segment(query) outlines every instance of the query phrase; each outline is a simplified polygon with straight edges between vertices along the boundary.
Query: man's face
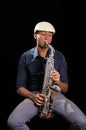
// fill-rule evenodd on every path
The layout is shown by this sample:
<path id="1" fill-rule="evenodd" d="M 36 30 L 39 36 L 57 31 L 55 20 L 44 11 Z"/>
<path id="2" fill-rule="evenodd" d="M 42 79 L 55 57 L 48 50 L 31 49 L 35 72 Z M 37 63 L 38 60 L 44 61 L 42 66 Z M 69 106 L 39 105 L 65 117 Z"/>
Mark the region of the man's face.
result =
<path id="1" fill-rule="evenodd" d="M 36 34 L 35 38 L 37 42 L 37 46 L 42 47 L 40 48 L 45 48 L 46 47 L 46 43 L 49 43 L 49 45 L 52 41 L 53 33 L 52 32 L 40 31 Z"/>

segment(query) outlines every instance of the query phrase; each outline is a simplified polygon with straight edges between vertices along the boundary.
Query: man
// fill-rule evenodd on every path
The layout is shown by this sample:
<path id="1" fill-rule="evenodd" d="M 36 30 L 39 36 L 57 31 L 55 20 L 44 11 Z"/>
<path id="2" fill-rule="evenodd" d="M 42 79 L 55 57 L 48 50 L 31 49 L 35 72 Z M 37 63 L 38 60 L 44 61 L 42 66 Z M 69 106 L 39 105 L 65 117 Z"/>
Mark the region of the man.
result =
<path id="1" fill-rule="evenodd" d="M 43 85 L 44 78 L 49 78 L 44 76 L 46 64 L 47 62 L 47 58 L 51 52 L 50 49 L 46 44 L 47 42 L 50 46 L 51 45 L 53 36 L 55 34 L 55 30 L 54 26 L 51 23 L 44 21 L 41 22 L 37 23 L 34 29 L 34 37 L 36 41 L 36 47 L 33 48 L 27 51 L 21 55 L 18 67 L 18 72 L 16 84 L 16 90 L 18 94 L 25 98 L 14 110 L 10 115 L 7 122 L 10 129 L 15 130 L 30 130 L 30 129 L 26 124 L 27 121 L 30 120 L 39 113 L 39 109 L 45 101 L 46 97 L 46 95 L 42 93 L 41 92 Z M 53 100 L 52 111 L 57 114 L 59 114 L 69 121 L 71 125 L 71 130 L 85 130 L 86 126 L 86 117 L 82 111 L 71 101 L 64 96 L 64 95 L 68 90 L 68 81 L 67 68 L 67 64 L 65 58 L 63 54 L 57 50 L 55 50 L 54 55 L 54 68 L 51 70 L 50 75 L 49 75 L 53 82 L 53 85 L 59 86 L 59 87 L 61 91 L 56 91 L 54 97 L 51 99 Z"/>

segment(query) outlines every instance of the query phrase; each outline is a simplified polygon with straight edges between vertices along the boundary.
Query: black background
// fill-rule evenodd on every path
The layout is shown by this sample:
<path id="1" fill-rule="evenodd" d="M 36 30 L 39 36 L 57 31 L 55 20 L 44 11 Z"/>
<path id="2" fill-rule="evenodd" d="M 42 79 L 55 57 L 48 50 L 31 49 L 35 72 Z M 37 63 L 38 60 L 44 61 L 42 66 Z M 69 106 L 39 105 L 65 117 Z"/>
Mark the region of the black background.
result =
<path id="1" fill-rule="evenodd" d="M 20 98 L 16 93 L 14 89 L 15 89 L 16 76 L 18 61 L 21 54 L 25 51 L 35 46 L 35 42 L 33 36 L 33 32 L 35 24 L 41 21 L 48 21 L 52 23 L 55 27 L 56 31 L 56 34 L 54 35 L 53 44 L 54 47 L 59 50 L 65 55 L 68 65 L 68 72 L 70 85 L 69 86 L 69 90 L 66 95 L 69 98 L 73 101 L 81 108 L 84 113 L 86 113 L 86 103 L 85 84 L 86 78 L 85 73 L 86 69 L 85 64 L 85 41 L 85 35 L 83 32 L 84 28 L 85 30 L 84 8 L 83 9 L 79 8 L 75 8 L 77 4 L 73 5 L 73 9 L 71 4 L 70 2 L 71 7 L 67 7 L 66 3 L 62 2 L 57 2 L 57 4 L 49 2 L 47 5 L 46 2 L 41 1 L 36 3 L 36 2 L 31 5 L 27 3 L 2 3 L 1 18 L 1 56 L 1 63 L 0 61 L 1 67 L 0 66 L 1 71 L 0 75 L 1 73 L 0 100 L 1 100 L 0 105 L 0 130 L 6 130 L 8 129 L 6 123 L 9 115 L 16 105 L 20 102 Z"/>

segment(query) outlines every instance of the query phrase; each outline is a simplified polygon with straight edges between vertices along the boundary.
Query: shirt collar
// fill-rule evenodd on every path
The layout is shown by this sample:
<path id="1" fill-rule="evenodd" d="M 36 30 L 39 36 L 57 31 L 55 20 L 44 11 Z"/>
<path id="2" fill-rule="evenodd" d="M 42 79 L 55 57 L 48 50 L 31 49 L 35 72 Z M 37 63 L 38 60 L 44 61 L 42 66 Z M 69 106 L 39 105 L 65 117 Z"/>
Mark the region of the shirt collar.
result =
<path id="1" fill-rule="evenodd" d="M 39 56 L 37 47 L 35 47 L 33 52 L 33 56 L 32 63 L 36 58 L 37 57 Z"/>
<path id="2" fill-rule="evenodd" d="M 39 56 L 37 47 L 35 47 L 34 50 L 33 54 L 33 58 L 37 58 L 35 57 Z"/>
<path id="3" fill-rule="evenodd" d="M 36 57 L 40 56 L 39 55 L 38 51 L 37 46 L 34 48 L 33 55 L 33 60 L 31 61 L 34 61 Z M 50 48 L 47 53 L 46 57 L 48 57 L 50 53 Z"/>

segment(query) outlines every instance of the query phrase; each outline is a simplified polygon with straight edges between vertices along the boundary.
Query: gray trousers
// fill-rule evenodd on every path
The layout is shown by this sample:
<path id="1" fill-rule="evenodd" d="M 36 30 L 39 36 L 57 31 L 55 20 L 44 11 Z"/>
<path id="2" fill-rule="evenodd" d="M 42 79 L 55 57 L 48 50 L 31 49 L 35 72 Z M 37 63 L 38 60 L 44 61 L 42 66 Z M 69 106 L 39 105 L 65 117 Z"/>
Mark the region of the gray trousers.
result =
<path id="1" fill-rule="evenodd" d="M 84 113 L 71 101 L 65 97 L 62 93 L 57 93 L 54 99 L 53 104 L 53 110 L 56 114 L 60 114 L 62 116 L 67 120 L 69 121 L 71 125 L 70 130 L 85 130 L 86 128 L 86 117 Z M 30 130 L 30 129 L 26 124 L 26 122 L 31 120 L 33 117 L 37 115 L 39 111 L 37 106 L 35 105 L 33 101 L 29 99 L 26 99 L 20 103 L 9 116 L 8 119 L 7 124 L 10 129 L 11 130 Z"/>

